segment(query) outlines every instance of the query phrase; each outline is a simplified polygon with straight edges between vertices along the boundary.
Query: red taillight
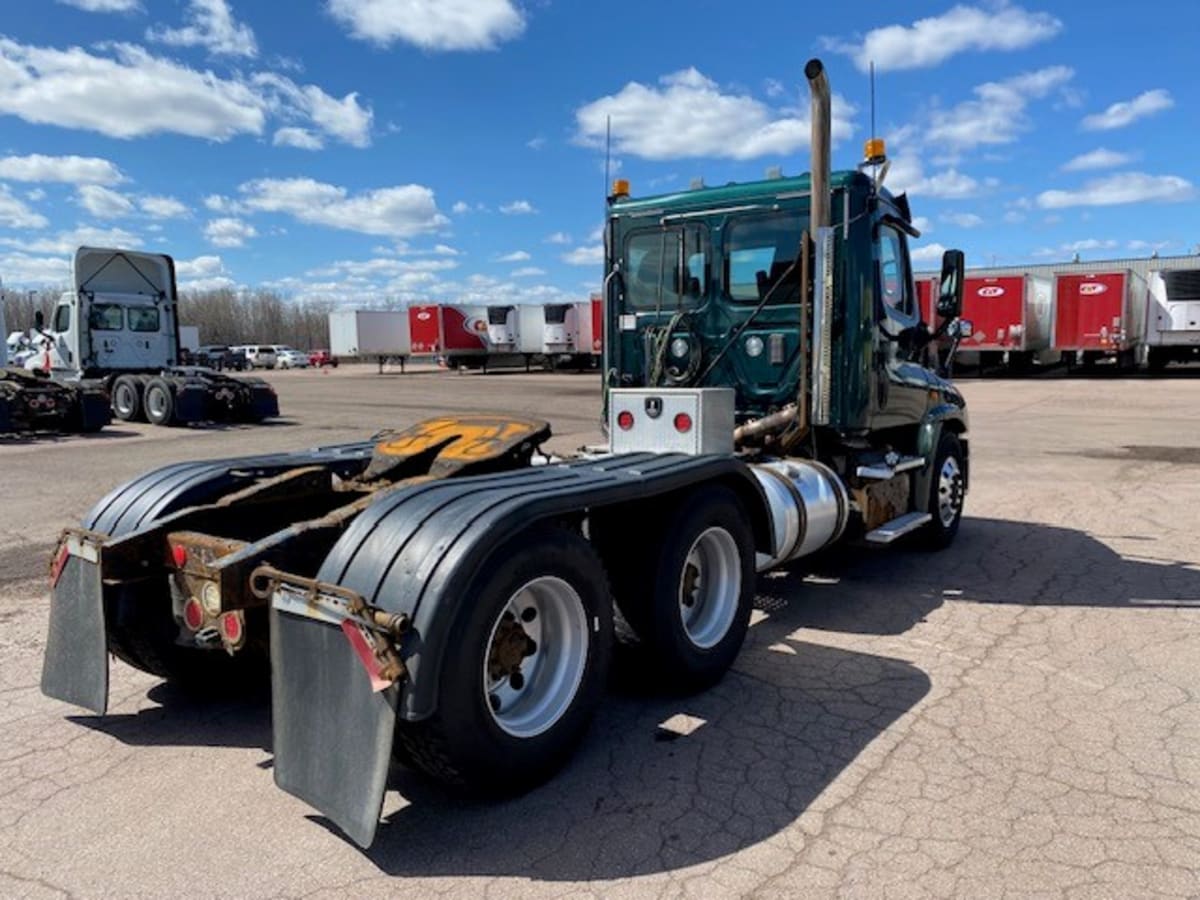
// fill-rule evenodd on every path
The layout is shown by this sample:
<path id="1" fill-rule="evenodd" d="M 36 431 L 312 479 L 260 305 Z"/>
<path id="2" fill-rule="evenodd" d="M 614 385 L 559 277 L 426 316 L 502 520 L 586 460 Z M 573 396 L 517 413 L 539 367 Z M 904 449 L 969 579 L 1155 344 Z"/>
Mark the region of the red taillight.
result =
<path id="1" fill-rule="evenodd" d="M 51 567 L 50 575 L 51 589 L 55 588 L 63 570 L 69 557 L 69 550 L 66 542 L 63 542 L 60 546 Z"/>
<path id="2" fill-rule="evenodd" d="M 219 620 L 221 634 L 228 643 L 237 645 L 243 637 L 243 627 L 242 614 L 239 612 L 230 612 L 222 615 Z"/>
<path id="3" fill-rule="evenodd" d="M 619 413 L 617 417 L 617 425 L 623 430 L 627 431 L 633 428 L 634 424 L 634 416 L 630 411 L 624 410 Z"/>
<path id="4" fill-rule="evenodd" d="M 200 603 L 196 598 L 191 598 L 185 603 L 183 614 L 185 624 L 191 631 L 198 631 L 204 623 L 205 613 Z"/>
<path id="5" fill-rule="evenodd" d="M 171 549 L 171 557 L 176 567 L 181 569 L 185 566 L 188 559 L 188 555 L 187 548 L 182 545 L 173 545 Z"/>
<path id="6" fill-rule="evenodd" d="M 673 422 L 675 429 L 681 433 L 687 433 L 693 428 L 693 421 L 689 414 L 681 412 L 674 416 Z"/>

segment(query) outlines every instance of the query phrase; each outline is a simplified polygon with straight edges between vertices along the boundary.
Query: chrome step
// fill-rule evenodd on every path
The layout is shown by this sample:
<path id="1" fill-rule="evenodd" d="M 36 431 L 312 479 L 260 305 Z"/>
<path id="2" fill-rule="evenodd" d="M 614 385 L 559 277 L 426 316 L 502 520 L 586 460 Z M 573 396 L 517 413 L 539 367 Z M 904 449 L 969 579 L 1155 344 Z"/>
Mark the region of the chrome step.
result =
<path id="1" fill-rule="evenodd" d="M 864 466 L 859 466 L 856 470 L 857 477 L 872 480 L 887 480 L 899 474 L 925 465 L 925 457 L 901 457 L 892 465 L 883 464 Z"/>
<path id="2" fill-rule="evenodd" d="M 901 516 L 888 522 L 869 532 L 864 536 L 867 541 L 880 544 L 888 544 L 918 529 L 932 520 L 932 514 L 914 511 Z"/>

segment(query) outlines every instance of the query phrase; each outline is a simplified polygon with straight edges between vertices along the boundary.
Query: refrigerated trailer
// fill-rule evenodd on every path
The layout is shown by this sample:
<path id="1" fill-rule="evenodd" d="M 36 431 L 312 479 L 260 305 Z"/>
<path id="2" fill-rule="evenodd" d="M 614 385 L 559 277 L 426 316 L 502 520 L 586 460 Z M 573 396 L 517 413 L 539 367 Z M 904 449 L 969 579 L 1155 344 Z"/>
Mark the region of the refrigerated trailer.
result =
<path id="1" fill-rule="evenodd" d="M 969 333 L 961 335 L 961 360 L 965 365 L 976 364 L 980 366 L 1002 364 L 1015 369 L 1022 369 L 1035 364 L 1044 365 L 1059 361 L 1060 355 L 1049 348 L 1052 323 L 1053 291 L 1051 280 L 1026 274 L 1003 275 L 976 274 L 965 279 L 962 321 L 971 326 Z"/>
<path id="2" fill-rule="evenodd" d="M 1143 344 L 1140 356 L 1150 370 L 1159 371 L 1169 363 L 1200 360 L 1200 270 L 1165 270 L 1151 273 L 1148 280 L 1147 307 Z"/>
<path id="3" fill-rule="evenodd" d="M 521 365 L 528 371 L 535 358 L 544 356 L 545 321 L 545 308 L 539 305 L 527 304 L 507 304 L 487 306 L 487 329 L 488 351 L 484 368 Z"/>
<path id="4" fill-rule="evenodd" d="M 1120 271 L 1056 275 L 1054 281 L 1054 310 L 1050 345 L 1052 350 L 1062 353 L 1070 364 L 1087 366 L 1102 358 L 1113 357 L 1121 369 L 1132 369 L 1136 363 L 1137 350 L 1144 333 L 1146 310 L 1146 281 L 1130 269 Z"/>
<path id="5" fill-rule="evenodd" d="M 443 352 L 447 367 L 461 371 L 466 368 L 485 368 L 489 350 L 488 331 L 488 307 L 481 305 L 447 305 L 439 307 L 439 316 Z"/>
<path id="6" fill-rule="evenodd" d="M 337 310 L 329 313 L 330 347 L 333 357 L 343 360 L 377 361 L 381 373 L 385 361 L 398 360 L 403 371 L 405 361 L 412 353 L 412 345 L 408 310 Z"/>
<path id="7" fill-rule="evenodd" d="M 439 354 L 443 347 L 441 313 L 438 305 L 415 305 L 408 308 L 411 353 L 415 356 Z"/>

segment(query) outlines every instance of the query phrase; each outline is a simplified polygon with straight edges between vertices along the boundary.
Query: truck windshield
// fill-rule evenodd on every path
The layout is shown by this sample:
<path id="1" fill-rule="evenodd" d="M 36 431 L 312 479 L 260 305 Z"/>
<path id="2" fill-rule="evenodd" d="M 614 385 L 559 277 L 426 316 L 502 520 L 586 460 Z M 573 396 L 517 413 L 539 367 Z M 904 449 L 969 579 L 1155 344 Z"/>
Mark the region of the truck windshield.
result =
<path id="1" fill-rule="evenodd" d="M 158 332 L 160 325 L 160 315 L 157 307 L 128 307 L 127 314 L 129 329 L 135 332 Z"/>
<path id="2" fill-rule="evenodd" d="M 735 302 L 758 302 L 782 279 L 798 256 L 803 228 L 807 222 L 793 213 L 778 213 L 736 219 L 729 229 L 726 241 L 725 278 L 728 297 Z M 800 272 L 797 265 L 772 296 L 772 303 L 799 303 Z"/>
<path id="3" fill-rule="evenodd" d="M 661 308 L 668 310 L 699 305 L 708 290 L 708 244 L 707 229 L 697 224 L 660 230 L 644 231 L 631 234 L 625 245 L 626 274 L 625 289 L 627 305 L 635 309 L 644 310 Z M 680 290 L 680 253 L 684 256 L 682 296 Z"/>

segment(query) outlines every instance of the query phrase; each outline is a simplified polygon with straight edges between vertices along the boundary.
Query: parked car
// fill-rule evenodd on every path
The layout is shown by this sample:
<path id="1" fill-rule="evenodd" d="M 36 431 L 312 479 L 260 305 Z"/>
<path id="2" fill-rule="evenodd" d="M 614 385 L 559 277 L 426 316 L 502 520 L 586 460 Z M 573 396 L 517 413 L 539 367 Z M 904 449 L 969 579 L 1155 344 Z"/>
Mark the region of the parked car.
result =
<path id="1" fill-rule="evenodd" d="M 274 347 L 270 345 L 245 345 L 240 348 L 245 354 L 249 368 L 274 368 L 276 364 L 276 355 Z"/>
<path id="2" fill-rule="evenodd" d="M 241 371 L 246 369 L 248 365 L 245 353 L 239 348 L 222 345 L 206 345 L 198 348 L 193 357 L 194 364 L 220 370 L 234 370 Z"/>
<path id="3" fill-rule="evenodd" d="M 316 349 L 310 351 L 308 356 L 309 364 L 315 367 L 319 367 L 328 366 L 337 367 L 338 363 L 337 358 L 332 355 L 328 349 Z"/>
<path id="4" fill-rule="evenodd" d="M 309 367 L 310 363 L 308 354 L 291 348 L 276 348 L 276 367 L 280 369 L 297 368 L 304 368 Z"/>

